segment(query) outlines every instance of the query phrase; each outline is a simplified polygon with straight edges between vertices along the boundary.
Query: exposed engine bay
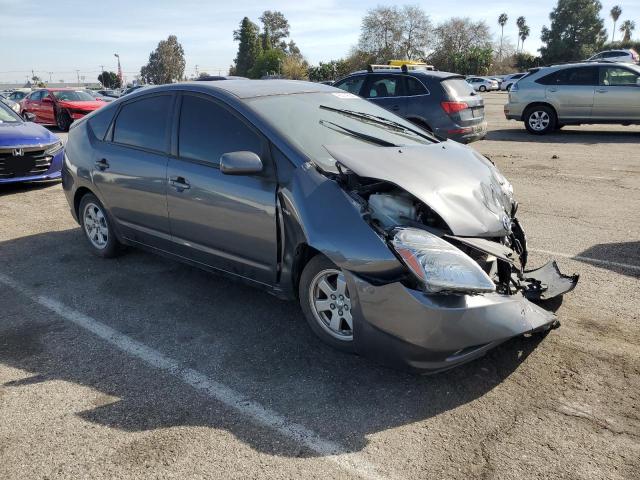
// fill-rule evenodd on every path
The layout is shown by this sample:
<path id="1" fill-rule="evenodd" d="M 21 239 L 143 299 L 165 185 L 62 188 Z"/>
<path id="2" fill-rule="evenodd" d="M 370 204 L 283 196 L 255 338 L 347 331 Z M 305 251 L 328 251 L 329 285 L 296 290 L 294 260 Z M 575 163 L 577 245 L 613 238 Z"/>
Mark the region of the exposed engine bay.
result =
<path id="1" fill-rule="evenodd" d="M 528 256 L 526 234 L 515 215 L 518 204 L 514 202 L 506 230 L 508 234 L 498 237 L 468 237 L 454 235 L 445 221 L 427 205 L 403 189 L 388 182 L 359 177 L 352 172 L 341 170 L 339 180 L 352 199 L 359 204 L 365 219 L 385 241 L 390 242 L 395 229 L 399 227 L 413 227 L 426 230 L 448 241 L 474 260 L 493 281 L 496 287 L 496 292 L 506 295 L 512 295 L 520 292 L 531 300 L 546 300 L 565 293 L 575 288 L 579 275 L 566 276 L 560 272 L 555 261 L 550 262 L 538 269 L 526 270 Z"/>

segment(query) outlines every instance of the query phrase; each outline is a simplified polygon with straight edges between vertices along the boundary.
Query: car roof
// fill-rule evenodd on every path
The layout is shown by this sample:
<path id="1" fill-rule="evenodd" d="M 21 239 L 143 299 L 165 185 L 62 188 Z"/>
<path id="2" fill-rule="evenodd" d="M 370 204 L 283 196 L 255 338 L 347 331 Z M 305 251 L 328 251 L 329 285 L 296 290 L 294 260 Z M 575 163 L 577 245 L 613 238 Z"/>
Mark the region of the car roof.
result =
<path id="1" fill-rule="evenodd" d="M 229 81 L 197 81 L 174 84 L 176 87 L 187 85 L 203 87 L 226 92 L 240 99 L 279 95 L 287 95 L 305 93 L 328 92 L 333 92 L 337 89 L 333 87 L 317 83 L 303 81 L 289 80 L 239 80 Z"/>
<path id="2" fill-rule="evenodd" d="M 398 69 L 377 69 L 372 72 L 365 70 L 356 71 L 351 73 L 343 78 L 353 75 L 360 74 L 367 74 L 372 75 L 387 74 L 410 75 L 408 76 L 434 78 L 440 80 L 451 78 L 464 78 L 464 76 L 460 74 L 449 72 L 434 70 L 409 70 L 406 72 L 399 71 Z"/>

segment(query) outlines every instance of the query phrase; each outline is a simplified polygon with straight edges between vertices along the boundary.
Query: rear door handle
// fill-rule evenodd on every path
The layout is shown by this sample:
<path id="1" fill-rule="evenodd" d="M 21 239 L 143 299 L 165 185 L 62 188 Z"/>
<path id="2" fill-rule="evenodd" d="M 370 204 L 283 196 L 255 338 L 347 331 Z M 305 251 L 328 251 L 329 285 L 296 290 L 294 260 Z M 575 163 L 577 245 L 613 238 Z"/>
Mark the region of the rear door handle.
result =
<path id="1" fill-rule="evenodd" d="M 107 160 L 103 158 L 95 162 L 95 164 L 98 169 L 103 171 L 104 170 L 108 168 L 109 168 L 109 164 Z"/>
<path id="2" fill-rule="evenodd" d="M 555 88 L 551 88 L 550 87 L 549 92 L 557 92 L 557 89 Z"/>
<path id="3" fill-rule="evenodd" d="M 600 89 L 595 90 L 599 93 L 606 93 L 607 91 L 607 89 L 602 88 Z"/>
<path id="4" fill-rule="evenodd" d="M 171 186 L 177 190 L 179 192 L 190 188 L 190 184 L 188 182 L 184 177 L 178 176 L 176 177 L 171 177 L 169 182 Z"/>

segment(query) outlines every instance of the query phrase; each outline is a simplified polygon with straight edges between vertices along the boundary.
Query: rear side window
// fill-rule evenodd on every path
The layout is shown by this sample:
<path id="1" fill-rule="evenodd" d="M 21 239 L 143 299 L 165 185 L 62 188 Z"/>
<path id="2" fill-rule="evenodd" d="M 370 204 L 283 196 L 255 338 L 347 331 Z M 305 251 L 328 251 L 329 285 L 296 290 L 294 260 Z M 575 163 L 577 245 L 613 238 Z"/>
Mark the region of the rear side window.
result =
<path id="1" fill-rule="evenodd" d="M 241 120 L 225 108 L 212 101 L 197 96 L 185 95 L 182 101 L 180 118 L 178 148 L 180 157 L 208 163 L 219 166 L 220 157 L 225 153 L 237 151 L 251 151 L 261 156 L 262 150 L 262 142 L 257 133 L 252 130 Z"/>
<path id="2" fill-rule="evenodd" d="M 336 87 L 344 90 L 353 94 L 357 95 L 359 94 L 365 79 L 365 75 L 359 75 L 361 76 L 356 76 L 348 78 L 342 81 L 335 85 Z"/>
<path id="3" fill-rule="evenodd" d="M 407 96 L 425 95 L 429 93 L 428 92 L 424 85 L 418 80 L 412 77 L 406 77 Z"/>
<path id="4" fill-rule="evenodd" d="M 566 68 L 550 74 L 537 80 L 536 82 L 545 85 L 561 85 L 584 86 L 595 86 L 598 82 L 598 67 L 578 67 L 576 68 Z"/>
<path id="5" fill-rule="evenodd" d="M 442 81 L 441 83 L 444 89 L 450 98 L 457 98 L 470 96 L 475 94 L 472 86 L 465 80 L 461 78 L 452 78 Z"/>
<path id="6" fill-rule="evenodd" d="M 42 99 L 43 95 L 46 92 L 42 91 L 37 91 L 30 95 L 29 98 L 30 101 L 39 101 Z"/>
<path id="7" fill-rule="evenodd" d="M 94 134 L 99 140 L 103 140 L 113 117 L 115 109 L 113 108 L 97 110 L 95 114 L 94 112 L 91 116 L 87 121 L 90 127 Z"/>
<path id="8" fill-rule="evenodd" d="M 117 117 L 114 128 L 113 141 L 117 143 L 159 151 L 166 151 L 167 145 L 167 122 L 169 118 L 172 96 L 168 95 L 159 95 L 161 96 L 146 97 L 124 105 Z"/>

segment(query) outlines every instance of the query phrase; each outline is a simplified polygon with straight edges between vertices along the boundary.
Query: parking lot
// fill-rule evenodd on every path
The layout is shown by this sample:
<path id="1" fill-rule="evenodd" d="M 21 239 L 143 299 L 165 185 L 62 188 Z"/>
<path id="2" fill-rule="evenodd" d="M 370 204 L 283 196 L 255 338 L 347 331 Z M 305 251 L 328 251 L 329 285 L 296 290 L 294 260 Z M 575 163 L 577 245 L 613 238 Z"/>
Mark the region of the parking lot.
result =
<path id="1" fill-rule="evenodd" d="M 309 330 L 296 303 L 289 303 L 235 282 L 134 249 L 112 261 L 91 256 L 69 210 L 59 183 L 0 187 L 0 478 L 377 478 L 632 479 L 640 472 L 640 173 L 638 154 L 640 127 L 600 126 L 569 127 L 541 138 L 527 134 L 521 123 L 505 121 L 502 110 L 506 93 L 485 94 L 489 132 L 486 139 L 471 146 L 490 157 L 513 184 L 531 250 L 530 268 L 556 257 L 564 273 L 581 273 L 580 284 L 557 308 L 562 327 L 545 335 L 512 340 L 475 362 L 432 376 L 417 376 L 380 367 L 374 361 L 340 353 L 322 344 Z"/>

